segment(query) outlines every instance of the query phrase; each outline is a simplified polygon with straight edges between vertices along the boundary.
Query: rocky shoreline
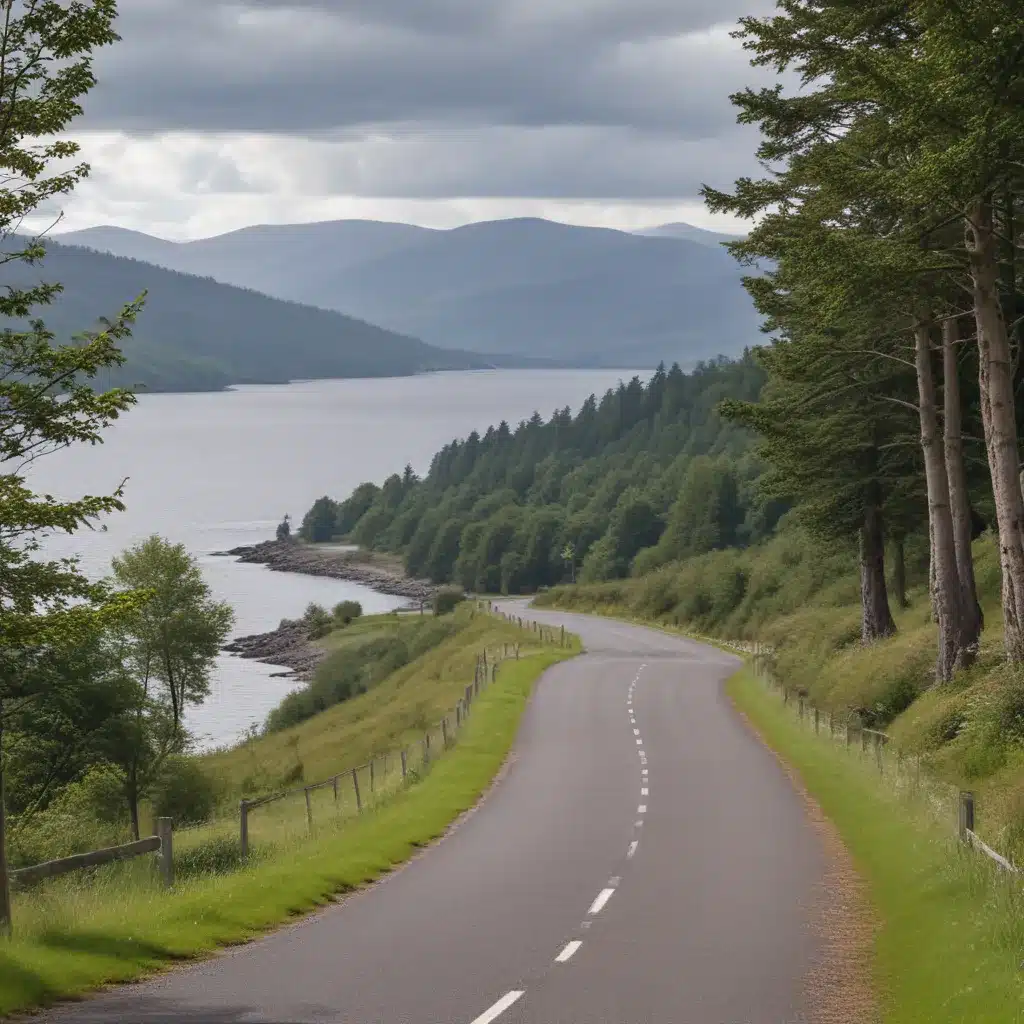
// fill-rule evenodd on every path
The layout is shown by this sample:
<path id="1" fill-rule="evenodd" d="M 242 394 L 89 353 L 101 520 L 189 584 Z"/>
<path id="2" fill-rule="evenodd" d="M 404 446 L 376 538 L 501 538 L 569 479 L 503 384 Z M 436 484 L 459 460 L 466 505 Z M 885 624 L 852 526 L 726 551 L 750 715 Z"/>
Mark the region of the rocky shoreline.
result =
<path id="1" fill-rule="evenodd" d="M 309 625 L 304 621 L 283 620 L 279 627 L 273 631 L 236 638 L 223 648 L 223 652 L 289 669 L 285 672 L 274 673 L 273 677 L 291 678 L 301 681 L 310 681 L 316 667 L 326 655 L 326 651 L 312 642 Z"/>
<path id="2" fill-rule="evenodd" d="M 394 566 L 358 550 L 347 551 L 292 542 L 284 542 L 275 540 L 215 553 L 219 555 L 235 557 L 241 562 L 267 565 L 271 570 L 340 579 L 361 584 L 382 593 L 408 598 L 414 601 L 432 601 L 436 588 L 430 581 L 412 578 L 405 575 L 399 566 Z"/>
<path id="3" fill-rule="evenodd" d="M 274 540 L 214 553 L 219 556 L 234 557 L 240 562 L 267 565 L 271 570 L 340 579 L 364 585 L 382 593 L 406 598 L 415 603 L 432 601 L 436 588 L 431 582 L 407 577 L 397 563 L 390 564 L 380 557 L 353 550 L 348 551 Z M 283 620 L 276 630 L 237 638 L 222 648 L 227 653 L 288 669 L 273 676 L 309 681 L 316 667 L 326 655 L 325 651 L 313 642 L 308 624 L 303 620 Z"/>

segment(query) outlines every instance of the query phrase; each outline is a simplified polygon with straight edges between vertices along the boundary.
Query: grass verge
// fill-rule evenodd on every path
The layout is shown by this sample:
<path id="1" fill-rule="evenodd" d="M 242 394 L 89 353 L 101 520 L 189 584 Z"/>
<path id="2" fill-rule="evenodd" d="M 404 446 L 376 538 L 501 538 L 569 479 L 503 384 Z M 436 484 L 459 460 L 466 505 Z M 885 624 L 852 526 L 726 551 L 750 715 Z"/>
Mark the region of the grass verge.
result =
<path id="1" fill-rule="evenodd" d="M 505 760 L 535 680 L 548 667 L 574 652 L 547 650 L 502 665 L 497 682 L 480 696 L 455 748 L 436 761 L 423 779 L 367 814 L 336 829 L 326 825 L 315 838 L 275 850 L 273 854 L 231 874 L 185 880 L 168 893 L 150 886 L 111 886 L 109 892 L 82 891 L 78 900 L 72 890 L 54 890 L 55 904 L 46 916 L 47 927 L 32 931 L 19 930 L 11 940 L 0 945 L 0 1015 L 44 1005 L 108 983 L 128 981 L 177 961 L 252 938 L 291 917 L 310 911 L 341 893 L 368 884 L 410 857 L 418 848 L 439 837 L 454 820 L 477 802 Z"/>
<path id="2" fill-rule="evenodd" d="M 730 679 L 727 692 L 775 752 L 798 772 L 808 790 L 837 827 L 865 881 L 880 924 L 875 946 L 874 976 L 884 1020 L 890 1024 L 1022 1024 L 1024 1020 L 1024 898 L 1021 888 L 951 839 L 951 822 L 940 824 L 916 798 L 880 780 L 873 763 L 801 725 L 794 713 L 748 669 Z"/>

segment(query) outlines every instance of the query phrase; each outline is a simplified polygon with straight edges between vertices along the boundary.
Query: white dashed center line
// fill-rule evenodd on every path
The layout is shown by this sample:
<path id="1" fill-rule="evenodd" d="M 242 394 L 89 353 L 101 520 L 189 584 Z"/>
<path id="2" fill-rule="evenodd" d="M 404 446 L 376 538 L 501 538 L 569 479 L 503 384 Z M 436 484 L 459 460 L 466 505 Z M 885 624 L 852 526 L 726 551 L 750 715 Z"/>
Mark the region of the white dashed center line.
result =
<path id="1" fill-rule="evenodd" d="M 566 945 L 556 958 L 556 963 L 564 963 L 568 961 L 582 945 L 581 940 L 573 940 Z"/>
<path id="2" fill-rule="evenodd" d="M 638 841 L 634 839 L 630 844 L 627 850 L 627 859 L 631 859 L 636 852 L 638 845 Z"/>
<path id="3" fill-rule="evenodd" d="M 524 991 L 518 990 L 514 990 L 507 993 L 482 1014 L 473 1020 L 470 1024 L 490 1024 L 515 1003 L 520 998 L 524 995 Z"/>
<path id="4" fill-rule="evenodd" d="M 615 892 L 615 888 L 604 888 L 598 895 L 591 905 L 588 912 L 591 915 L 596 915 L 604 908 L 608 901 Z"/>

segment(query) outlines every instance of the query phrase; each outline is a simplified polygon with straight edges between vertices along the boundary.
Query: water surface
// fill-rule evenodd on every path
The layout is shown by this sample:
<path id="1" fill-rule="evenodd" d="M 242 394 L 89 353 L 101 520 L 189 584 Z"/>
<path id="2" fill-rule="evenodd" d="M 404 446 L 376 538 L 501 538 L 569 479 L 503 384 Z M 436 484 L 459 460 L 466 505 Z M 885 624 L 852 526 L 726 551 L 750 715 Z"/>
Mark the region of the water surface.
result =
<path id="1" fill-rule="evenodd" d="M 61 452 L 40 460 L 31 471 L 32 485 L 60 496 L 109 493 L 124 480 L 127 511 L 108 517 L 105 530 L 52 538 L 47 548 L 55 554 L 77 554 L 90 576 L 106 575 L 112 555 L 153 533 L 184 544 L 198 557 L 215 595 L 235 607 L 237 635 L 272 629 L 283 617 L 297 617 L 311 600 L 330 606 L 346 598 L 359 600 L 367 612 L 385 611 L 405 602 L 348 582 L 281 573 L 212 556 L 213 552 L 269 538 L 286 511 L 297 521 L 319 495 L 342 498 L 364 480 L 380 481 L 409 464 L 423 475 L 435 451 L 449 441 L 506 419 L 513 426 L 538 411 L 545 417 L 567 404 L 575 411 L 590 393 L 601 393 L 628 375 L 620 371 L 518 371 L 444 373 L 405 378 L 303 382 L 279 386 L 248 386 L 218 393 L 148 395 L 108 432 L 104 445 Z M 260 722 L 294 684 L 272 677 L 273 668 L 225 655 L 220 659 L 210 699 L 189 714 L 189 725 L 207 746 L 233 742 L 250 724 Z"/>

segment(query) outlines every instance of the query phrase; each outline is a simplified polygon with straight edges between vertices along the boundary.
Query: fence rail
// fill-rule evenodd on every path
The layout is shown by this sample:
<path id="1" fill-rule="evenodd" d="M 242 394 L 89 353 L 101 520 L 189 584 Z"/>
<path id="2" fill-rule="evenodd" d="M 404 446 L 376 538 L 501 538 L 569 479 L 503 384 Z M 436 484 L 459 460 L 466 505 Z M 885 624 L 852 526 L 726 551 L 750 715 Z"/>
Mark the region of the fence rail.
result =
<path id="1" fill-rule="evenodd" d="M 313 794 L 329 788 L 332 792 L 331 814 L 336 820 L 345 802 L 356 817 L 371 807 L 385 792 L 394 792 L 408 781 L 412 773 L 426 771 L 434 759 L 454 744 L 468 721 L 476 697 L 490 684 L 496 681 L 499 664 L 507 660 L 519 660 L 521 649 L 520 642 L 505 641 L 496 649 L 485 648 L 477 655 L 472 681 L 466 684 L 463 694 L 449 713 L 444 716 L 418 740 L 402 748 L 372 757 L 368 762 L 344 770 L 324 779 L 285 790 L 244 799 L 239 802 L 238 830 L 241 853 L 246 858 L 252 849 L 252 812 L 292 797 L 302 796 L 305 803 L 305 830 L 312 834 L 315 822 Z M 497 616 L 535 634 L 540 642 L 565 647 L 571 640 L 564 628 L 555 629 L 501 612 L 489 600 L 478 600 L 475 608 Z"/>
<path id="2" fill-rule="evenodd" d="M 770 670 L 771 649 L 756 643 L 745 645 L 754 665 L 755 673 L 767 683 L 782 691 L 783 704 L 788 704 L 795 699 L 798 703 L 798 714 L 801 722 L 813 715 L 815 732 L 821 731 L 823 720 L 827 720 L 830 735 L 836 736 L 836 716 L 831 710 L 823 712 L 812 703 L 806 690 L 786 686 L 775 678 Z M 985 856 L 1002 870 L 1017 875 L 1022 870 L 982 840 L 975 831 L 975 798 L 973 792 L 957 789 L 934 780 L 933 785 L 942 787 L 952 797 L 955 793 L 957 806 L 957 834 L 961 842 Z M 891 743 L 891 737 L 884 731 L 868 728 L 861 724 L 856 712 L 852 710 L 840 716 L 840 725 L 845 733 L 845 744 L 849 747 L 859 743 L 862 753 L 872 748 L 880 773 L 884 771 L 884 753 Z M 897 770 L 903 769 L 907 761 L 914 765 L 916 785 L 920 785 L 921 763 L 920 757 L 910 758 L 897 749 Z M 941 799 L 932 803 L 942 804 Z M 739 645 L 729 644 L 739 649 Z"/>
<path id="3" fill-rule="evenodd" d="M 161 877 L 166 886 L 173 885 L 173 857 L 172 822 L 170 818 L 158 818 L 156 835 L 125 844 L 48 861 L 8 872 L 12 886 L 22 888 L 75 871 L 131 859 L 152 852 L 158 853 Z"/>

